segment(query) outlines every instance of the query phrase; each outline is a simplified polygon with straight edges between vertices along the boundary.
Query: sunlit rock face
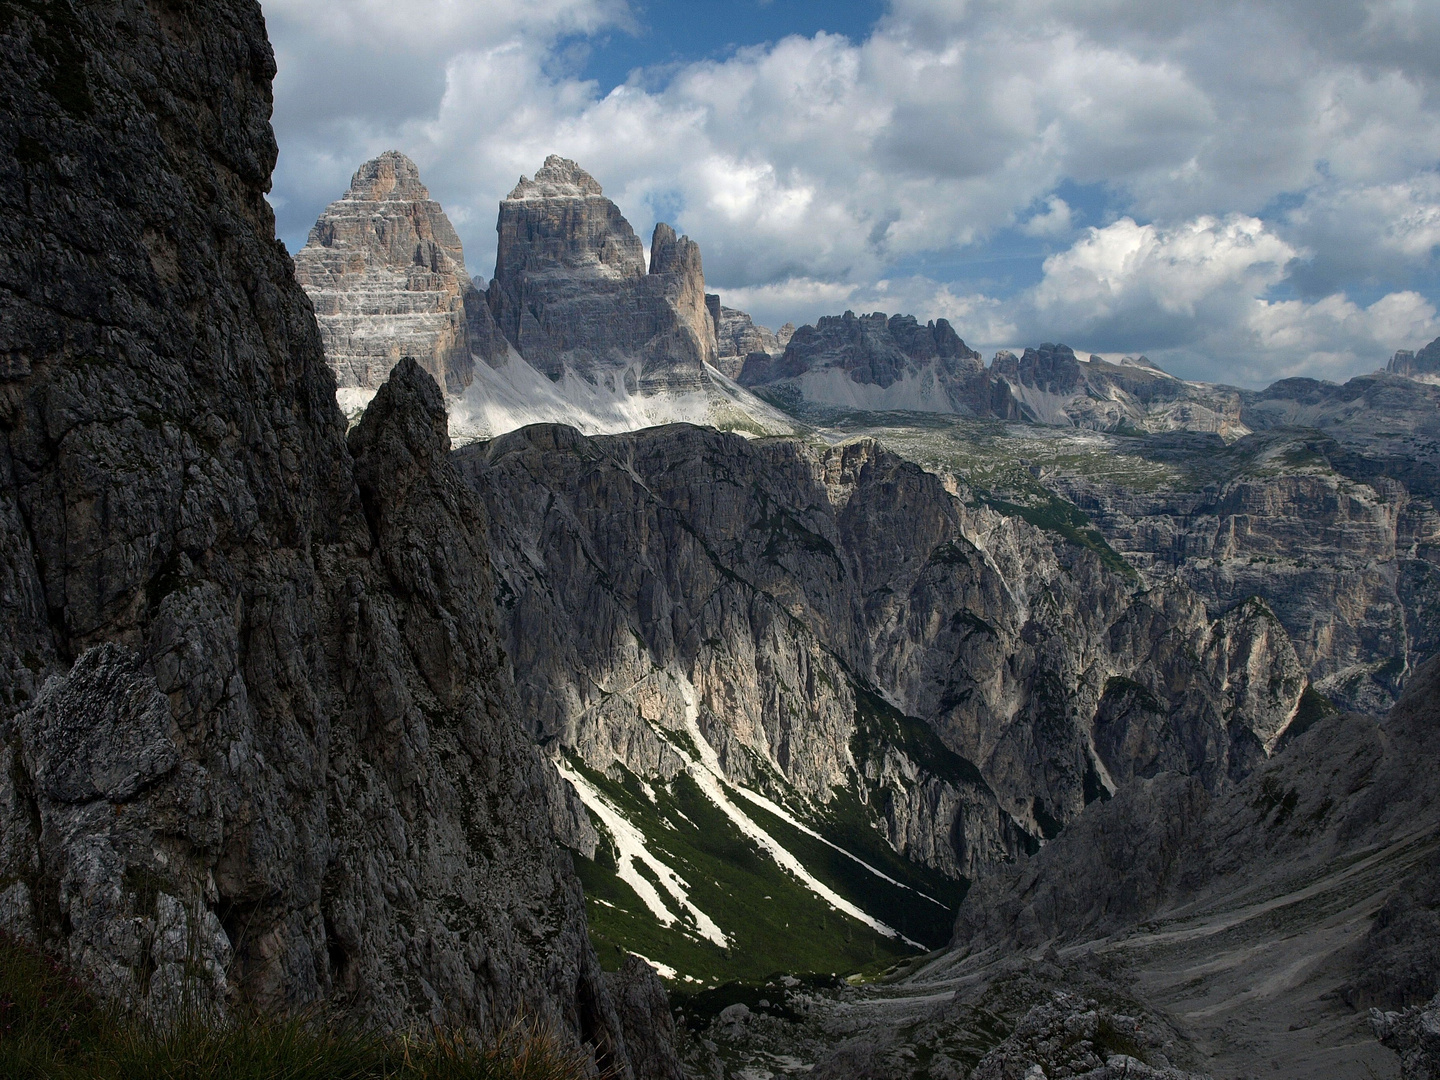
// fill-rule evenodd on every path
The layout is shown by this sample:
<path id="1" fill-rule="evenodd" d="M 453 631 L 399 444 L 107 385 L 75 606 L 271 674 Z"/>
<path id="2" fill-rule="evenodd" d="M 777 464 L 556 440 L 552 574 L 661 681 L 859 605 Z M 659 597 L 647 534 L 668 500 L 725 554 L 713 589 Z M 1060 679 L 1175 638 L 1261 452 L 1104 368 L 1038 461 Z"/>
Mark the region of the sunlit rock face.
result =
<path id="1" fill-rule="evenodd" d="M 465 267 L 461 242 L 439 203 L 431 199 L 413 160 L 392 150 L 359 167 L 346 194 L 325 210 L 311 230 L 306 246 L 295 256 L 296 276 L 314 305 L 327 359 L 341 388 L 376 391 L 402 356 L 412 356 L 447 392 L 458 393 L 473 380 L 473 364 L 467 324 L 466 295 L 475 292 Z"/>
<path id="2" fill-rule="evenodd" d="M 1183 586 L 1145 590 L 1122 567 L 1013 516 L 999 513 L 867 440 L 819 450 L 794 440 L 751 441 L 679 424 L 628 435 L 587 439 L 564 427 L 534 427 L 458 452 L 455 461 L 489 508 L 489 539 L 525 715 L 537 741 L 566 748 L 599 772 L 619 764 L 639 777 L 668 781 L 684 764 L 664 734 L 697 726 L 735 782 L 764 785 L 818 808 L 846 789 L 868 791 L 890 843 L 918 862 L 965 877 L 1016 851 L 1018 830 L 1046 836 L 1128 778 L 1178 770 L 1217 787 L 1263 763 L 1297 710 L 1307 679 L 1284 630 L 1266 604 L 1253 600 L 1214 620 L 1199 595 Z M 935 732 L 948 750 L 974 765 L 949 774 L 910 748 L 867 734 L 866 685 Z"/>
<path id="3" fill-rule="evenodd" d="M 1186 381 L 1166 373 L 1143 356 L 1110 363 L 1094 353 L 1084 360 L 1065 344 L 1044 343 L 1019 355 L 1003 351 L 995 356 L 990 369 L 993 377 L 1007 385 L 1018 417 L 1035 423 L 1101 430 L 1157 433 L 1175 430 L 1218 433 L 1228 441 L 1250 433 L 1241 420 L 1242 392 L 1232 387 Z"/>
<path id="4" fill-rule="evenodd" d="M 614 390 L 621 386 L 644 393 L 700 389 L 705 379 L 704 366 L 716 359 L 715 325 L 706 304 L 699 246 L 661 222 L 654 231 L 648 273 L 640 240 L 615 204 L 604 195 L 598 182 L 574 162 L 552 154 L 532 180 L 523 177 L 500 206 L 495 280 L 489 294 L 491 310 L 501 331 L 531 365 L 557 382 L 569 371 Z"/>
<path id="5" fill-rule="evenodd" d="M 738 379 L 747 357 L 752 353 L 762 353 L 777 359 L 784 351 L 795 331 L 794 323 L 787 323 L 777 331 L 772 332 L 769 328 L 756 324 L 748 313 L 721 305 L 719 296 L 712 294 L 707 298 L 716 322 L 718 343 L 717 368 L 729 378 Z"/>
<path id="6" fill-rule="evenodd" d="M 413 161 L 389 151 L 358 169 L 349 191 L 321 215 L 296 260 L 297 276 L 315 307 L 341 408 L 354 424 L 401 356 L 412 356 L 445 390 L 451 437 L 458 443 L 495 436 L 534 422 L 564 422 L 589 433 L 622 431 L 684 420 L 761 435 L 791 432 L 792 421 L 716 371 L 718 296 L 706 297 L 699 247 L 663 223 L 655 228 L 648 262 L 636 233 L 593 178 L 573 162 L 552 156 L 532 180 L 524 178 L 500 207 L 496 275 L 492 283 L 468 277 L 460 242 L 439 204 L 430 198 Z"/>

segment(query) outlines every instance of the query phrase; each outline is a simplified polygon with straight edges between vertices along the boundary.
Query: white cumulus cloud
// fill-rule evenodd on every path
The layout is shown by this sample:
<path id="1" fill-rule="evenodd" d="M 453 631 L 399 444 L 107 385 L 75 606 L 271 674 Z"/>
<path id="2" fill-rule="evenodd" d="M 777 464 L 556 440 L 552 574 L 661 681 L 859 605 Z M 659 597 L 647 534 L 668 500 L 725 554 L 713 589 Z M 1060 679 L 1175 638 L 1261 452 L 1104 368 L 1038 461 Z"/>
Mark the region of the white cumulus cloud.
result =
<path id="1" fill-rule="evenodd" d="M 976 342 L 1063 339 L 1097 349 L 1169 355 L 1192 371 L 1253 382 L 1312 362 L 1315 371 L 1375 367 L 1395 347 L 1420 345 L 1440 225 L 1440 24 L 1431 5 L 1389 0 L 1297 4 L 1290 0 L 1212 0 L 1162 5 L 1146 0 L 896 0 L 864 41 L 824 32 L 747 46 L 721 58 L 666 64 L 609 89 L 579 75 L 586 44 L 642 27 L 644 8 L 613 0 L 263 0 L 278 58 L 276 124 L 282 150 L 274 197 L 284 236 L 295 244 L 361 161 L 389 147 L 409 153 L 461 232 L 472 274 L 492 270 L 496 202 L 551 151 L 573 157 L 598 177 L 643 237 L 662 218 L 700 241 L 711 286 L 772 324 L 865 305 L 968 320 Z M 1024 283 L 914 267 L 984 264 L 993 244 L 1069 242 Z M 1110 214 L 1077 203 L 1066 183 L 1095 192 Z"/>

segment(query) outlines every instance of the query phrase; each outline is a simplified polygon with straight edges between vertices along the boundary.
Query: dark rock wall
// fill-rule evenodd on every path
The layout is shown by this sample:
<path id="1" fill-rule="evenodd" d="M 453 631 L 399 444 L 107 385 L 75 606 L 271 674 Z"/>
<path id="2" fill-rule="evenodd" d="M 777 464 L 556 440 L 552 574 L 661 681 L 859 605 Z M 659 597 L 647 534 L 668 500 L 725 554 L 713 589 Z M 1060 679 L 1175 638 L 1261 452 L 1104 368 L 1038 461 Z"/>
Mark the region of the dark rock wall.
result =
<path id="1" fill-rule="evenodd" d="M 519 1014 L 547 1019 L 625 1068 L 620 1027 L 586 937 L 582 897 L 567 856 L 551 842 L 541 761 L 511 719 L 512 693 L 493 623 L 483 509 L 451 471 L 440 392 L 412 361 L 401 363 L 347 444 L 312 310 L 294 277 L 264 197 L 277 149 L 268 123 L 274 65 L 258 4 L 246 0 L 17 2 L 0 5 L 0 583 L 0 922 L 74 962 L 107 991 L 162 1004 L 185 981 L 218 1000 L 290 1007 L 327 999 L 381 1024 L 451 1022 L 492 1033 Z"/>
<path id="2" fill-rule="evenodd" d="M 1207 792 L 1195 778 L 1167 772 L 1126 786 L 1105 806 L 1093 807 L 1037 855 L 1016 866 L 994 869 L 972 887 L 958 914 L 954 945 L 975 951 L 998 945 L 1006 949 L 1094 939 L 1134 927 L 1162 910 L 1243 889 L 1264 878 L 1310 880 L 1401 838 L 1421 837 L 1421 850 L 1434 845 L 1425 835 L 1440 818 L 1440 794 L 1431 765 L 1440 742 L 1440 658 L 1423 667 L 1384 722 L 1356 715 L 1335 714 L 1293 734 L 1278 755 L 1244 780 L 1217 793 Z M 1341 990 L 1356 1004 L 1415 1004 L 1433 994 L 1440 969 L 1431 940 L 1435 857 L 1431 851 L 1393 893 L 1366 941 L 1354 951 L 1354 979 Z"/>

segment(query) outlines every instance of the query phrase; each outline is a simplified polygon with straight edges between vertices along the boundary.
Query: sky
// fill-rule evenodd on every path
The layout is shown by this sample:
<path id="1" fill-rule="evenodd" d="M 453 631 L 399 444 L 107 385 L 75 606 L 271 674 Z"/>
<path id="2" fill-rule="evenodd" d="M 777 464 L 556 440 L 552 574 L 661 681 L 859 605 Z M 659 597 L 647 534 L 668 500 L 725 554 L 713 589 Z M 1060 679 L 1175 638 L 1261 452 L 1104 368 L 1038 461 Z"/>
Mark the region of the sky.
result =
<path id="1" fill-rule="evenodd" d="M 280 235 L 293 252 L 362 162 L 389 148 L 408 153 L 463 238 L 468 272 L 485 279 L 493 272 L 498 201 L 552 152 L 573 158 L 596 177 L 643 238 L 663 219 L 700 243 L 708 289 L 772 328 L 850 309 L 946 318 L 982 354 L 1054 340 L 1107 356 L 1143 354 L 1182 377 L 1257 387 L 1295 374 L 1343 381 L 1440 335 L 1440 1 L 1412 0 L 603 0 L 261 0 L 277 58 L 274 123 L 281 152 L 271 195 Z"/>

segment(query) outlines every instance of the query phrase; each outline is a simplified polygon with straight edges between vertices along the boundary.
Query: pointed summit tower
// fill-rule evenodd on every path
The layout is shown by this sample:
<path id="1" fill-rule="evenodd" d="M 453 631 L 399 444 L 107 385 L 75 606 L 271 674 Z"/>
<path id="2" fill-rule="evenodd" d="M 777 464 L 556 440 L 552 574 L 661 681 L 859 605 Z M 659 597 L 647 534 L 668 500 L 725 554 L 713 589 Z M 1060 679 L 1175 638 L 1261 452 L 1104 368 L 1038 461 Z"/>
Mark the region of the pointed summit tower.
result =
<path id="1" fill-rule="evenodd" d="M 413 160 L 392 150 L 359 167 L 347 192 L 319 217 L 304 248 L 295 256 L 296 276 L 314 304 L 327 358 L 341 390 L 375 391 L 385 382 L 392 367 L 404 356 L 413 356 L 449 393 L 460 393 L 473 379 L 473 366 L 466 322 L 466 296 L 470 293 L 472 307 L 479 301 L 465 268 L 461 242 L 439 203 L 431 199 Z"/>
<path id="2" fill-rule="evenodd" d="M 439 204 L 431 199 L 411 159 L 390 151 L 359 167 L 346 193 L 323 212 L 295 260 L 296 275 L 313 302 L 341 408 L 353 419 L 363 411 L 401 357 L 413 356 L 446 391 L 451 437 L 459 442 L 494 436 L 537 421 L 569 423 L 591 433 L 686 421 L 766 434 L 793 430 L 788 419 L 717 372 L 719 297 L 706 298 L 699 246 L 661 222 L 655 229 L 648 264 L 636 233 L 593 176 L 569 160 L 552 154 L 532 179 L 523 177 L 499 207 L 496 274 L 489 286 L 469 278 L 459 238 Z"/>
<path id="3" fill-rule="evenodd" d="M 569 372 L 611 390 L 650 393 L 701 389 L 706 383 L 705 364 L 716 361 L 716 326 L 705 304 L 703 270 L 698 246 L 663 223 L 656 226 L 648 274 L 642 246 L 632 227 L 590 174 L 570 160 L 551 154 L 532 180 L 523 177 L 499 207 L 496 276 L 489 292 L 491 310 L 502 333 L 532 365 L 557 382 Z"/>

